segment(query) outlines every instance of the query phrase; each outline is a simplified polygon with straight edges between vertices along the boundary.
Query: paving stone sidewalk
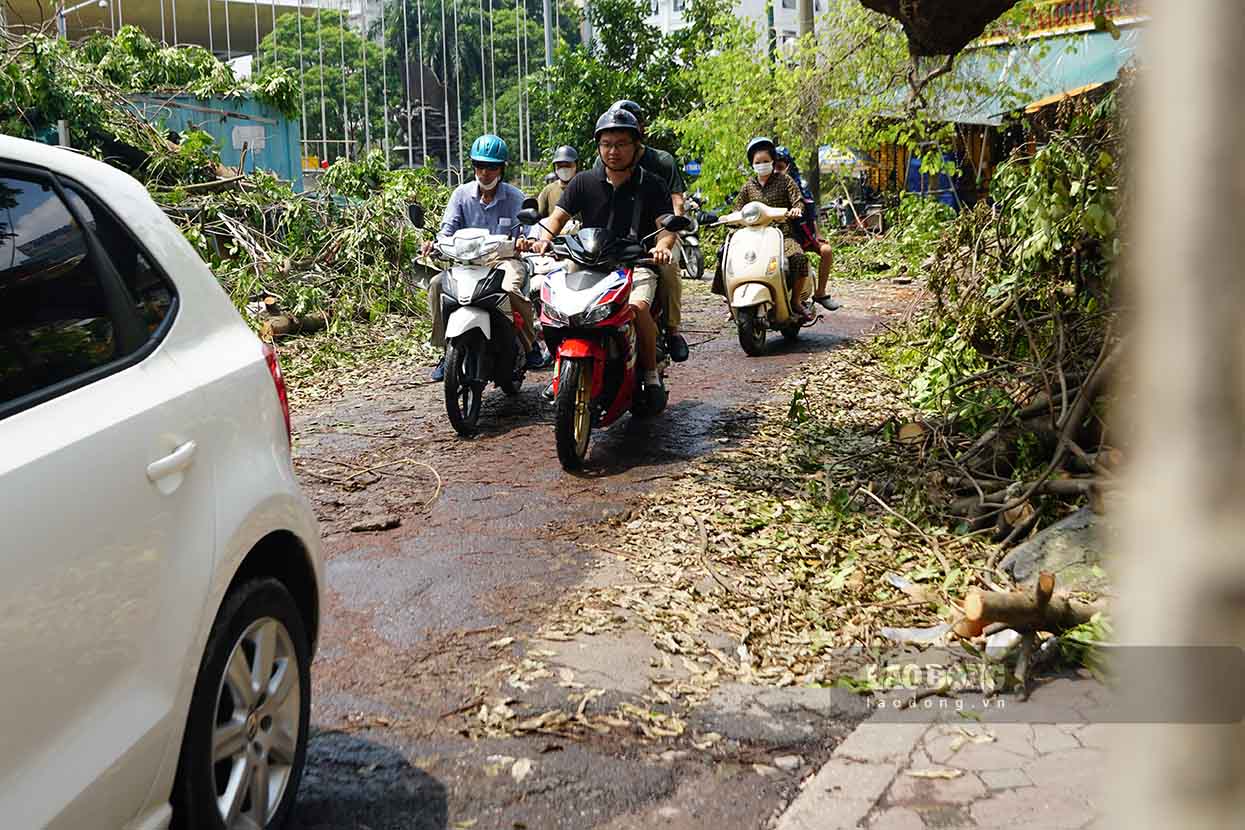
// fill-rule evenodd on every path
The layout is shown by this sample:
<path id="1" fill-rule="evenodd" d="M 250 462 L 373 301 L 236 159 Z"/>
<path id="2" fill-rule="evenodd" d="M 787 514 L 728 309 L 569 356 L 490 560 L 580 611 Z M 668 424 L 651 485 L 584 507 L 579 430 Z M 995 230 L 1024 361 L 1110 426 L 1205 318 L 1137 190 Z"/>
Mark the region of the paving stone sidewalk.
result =
<path id="1" fill-rule="evenodd" d="M 1102 701 L 1103 688 L 1090 679 L 1063 678 L 1051 681 L 1034 693 L 1035 710 L 1047 721 L 1051 712 L 1064 712 L 1066 723 L 1019 722 L 1024 716 L 1015 707 L 1003 718 L 976 720 L 951 711 L 929 716 L 922 722 L 896 723 L 893 714 L 878 712 L 855 730 L 816 775 L 806 781 L 800 795 L 777 822 L 777 830 L 921 830 L 925 828 L 1040 828 L 1044 830 L 1079 830 L 1094 825 L 1099 815 L 1105 748 L 1111 731 L 1120 726 L 1086 722 L 1074 713 L 1087 711 Z"/>

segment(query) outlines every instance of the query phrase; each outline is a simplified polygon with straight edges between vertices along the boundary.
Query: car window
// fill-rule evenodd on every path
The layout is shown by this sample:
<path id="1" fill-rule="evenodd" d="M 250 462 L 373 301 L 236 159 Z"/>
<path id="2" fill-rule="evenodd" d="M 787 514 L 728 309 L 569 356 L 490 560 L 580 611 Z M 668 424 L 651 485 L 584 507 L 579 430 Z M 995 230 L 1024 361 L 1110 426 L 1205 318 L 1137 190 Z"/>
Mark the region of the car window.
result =
<path id="1" fill-rule="evenodd" d="M 118 357 L 115 325 L 108 313 L 104 292 L 88 257 L 85 236 L 50 182 L 1 174 L 0 179 L 0 406 L 105 364 Z"/>
<path id="2" fill-rule="evenodd" d="M 169 311 L 174 294 L 171 284 L 154 268 L 133 237 L 109 212 L 97 206 L 95 200 L 84 194 L 71 184 L 65 187 L 66 196 L 95 232 L 96 237 L 104 248 L 125 285 L 149 334 L 155 331 Z"/>

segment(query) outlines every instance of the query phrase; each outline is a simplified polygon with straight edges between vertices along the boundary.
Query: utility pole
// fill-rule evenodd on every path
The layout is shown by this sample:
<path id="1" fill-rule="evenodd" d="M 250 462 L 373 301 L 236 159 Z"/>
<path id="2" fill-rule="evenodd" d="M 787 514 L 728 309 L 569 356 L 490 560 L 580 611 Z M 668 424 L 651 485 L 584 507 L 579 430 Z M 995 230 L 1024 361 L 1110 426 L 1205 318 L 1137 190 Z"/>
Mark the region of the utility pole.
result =
<path id="1" fill-rule="evenodd" d="M 59 39 L 68 41 L 66 16 L 89 5 L 95 5 L 101 8 L 109 7 L 109 0 L 84 0 L 66 9 L 62 1 L 56 13 L 56 24 Z M 58 141 L 61 146 L 70 147 L 70 140 L 66 119 L 57 119 Z"/>
<path id="2" fill-rule="evenodd" d="M 551 0 L 543 0 L 544 43 L 545 45 L 545 66 L 548 71 L 552 66 L 552 56 L 554 48 L 553 23 L 553 16 Z"/>
<path id="3" fill-rule="evenodd" d="M 820 133 L 818 120 L 815 116 L 806 121 L 810 126 L 812 142 L 811 157 L 806 170 L 806 177 L 813 200 L 815 212 L 820 210 L 820 168 L 819 153 Z M 810 40 L 814 32 L 813 0 L 798 0 L 798 35 L 802 42 L 807 35 Z M 805 53 L 807 61 L 817 61 L 815 52 L 810 51 Z"/>

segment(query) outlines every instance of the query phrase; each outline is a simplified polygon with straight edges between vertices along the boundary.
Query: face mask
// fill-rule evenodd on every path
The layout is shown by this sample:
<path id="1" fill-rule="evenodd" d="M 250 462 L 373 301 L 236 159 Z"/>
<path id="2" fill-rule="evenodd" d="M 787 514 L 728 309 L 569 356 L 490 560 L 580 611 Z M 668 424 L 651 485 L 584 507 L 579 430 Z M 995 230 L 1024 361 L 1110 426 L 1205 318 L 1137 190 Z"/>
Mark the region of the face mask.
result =
<path id="1" fill-rule="evenodd" d="M 767 176 L 773 173 L 773 162 L 766 162 L 764 163 L 755 163 L 752 165 L 755 173 L 759 176 Z"/>
<path id="2" fill-rule="evenodd" d="M 576 171 L 572 168 L 559 168 L 555 170 L 556 175 L 562 182 L 567 183 L 574 177 Z"/>
<path id="3" fill-rule="evenodd" d="M 486 183 L 477 178 L 477 182 L 481 190 L 487 192 L 491 192 L 496 189 L 500 182 L 500 176 L 499 176 L 490 183 Z"/>

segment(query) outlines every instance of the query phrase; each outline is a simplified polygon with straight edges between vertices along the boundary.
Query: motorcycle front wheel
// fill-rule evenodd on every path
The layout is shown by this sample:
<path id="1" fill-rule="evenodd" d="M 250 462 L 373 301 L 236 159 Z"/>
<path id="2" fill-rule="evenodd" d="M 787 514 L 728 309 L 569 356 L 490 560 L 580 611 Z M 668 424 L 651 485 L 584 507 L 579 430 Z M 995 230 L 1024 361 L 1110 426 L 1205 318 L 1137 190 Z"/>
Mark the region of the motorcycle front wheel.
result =
<path id="1" fill-rule="evenodd" d="M 559 460 L 564 470 L 573 471 L 581 469 L 587 456 L 591 432 L 591 361 L 583 358 L 569 359 L 562 360 L 555 403 L 555 441 Z"/>
<path id="2" fill-rule="evenodd" d="M 736 309 L 736 320 L 740 345 L 747 355 L 755 357 L 763 355 L 767 336 L 766 320 L 759 316 L 757 306 Z"/>
<path id="3" fill-rule="evenodd" d="M 690 254 L 687 258 L 685 273 L 688 279 L 699 280 L 703 278 L 705 266 L 703 250 L 698 246 L 689 246 Z"/>
<path id="4" fill-rule="evenodd" d="M 451 425 L 460 436 L 468 437 L 476 434 L 483 394 L 483 384 L 478 381 L 482 344 L 472 340 L 451 343 L 447 353 L 444 386 L 446 409 Z"/>

